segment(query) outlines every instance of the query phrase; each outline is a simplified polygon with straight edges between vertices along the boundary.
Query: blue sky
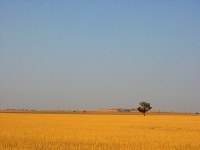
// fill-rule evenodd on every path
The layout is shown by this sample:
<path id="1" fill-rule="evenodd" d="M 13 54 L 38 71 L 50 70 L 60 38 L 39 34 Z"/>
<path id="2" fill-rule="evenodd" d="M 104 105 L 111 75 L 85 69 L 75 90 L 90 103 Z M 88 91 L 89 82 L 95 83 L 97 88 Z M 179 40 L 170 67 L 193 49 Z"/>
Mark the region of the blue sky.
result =
<path id="1" fill-rule="evenodd" d="M 171 111 L 194 112 L 199 111 L 200 103 L 200 41 L 200 2 L 195 0 L 187 1 L 94 1 L 5 1 L 0 1 L 0 108 L 20 108 L 43 109 L 94 109 L 120 107 L 137 107 L 139 102 L 144 98 L 152 104 L 153 108 L 160 110 Z"/>

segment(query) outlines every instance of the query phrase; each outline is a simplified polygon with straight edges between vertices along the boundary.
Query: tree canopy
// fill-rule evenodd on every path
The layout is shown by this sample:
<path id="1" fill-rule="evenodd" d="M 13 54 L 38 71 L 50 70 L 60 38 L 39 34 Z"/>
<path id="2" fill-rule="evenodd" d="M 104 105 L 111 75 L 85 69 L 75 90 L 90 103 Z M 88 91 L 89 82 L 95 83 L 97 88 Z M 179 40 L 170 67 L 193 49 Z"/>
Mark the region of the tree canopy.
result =
<path id="1" fill-rule="evenodd" d="M 149 105 L 151 104 L 147 102 L 140 102 L 140 104 L 138 105 L 140 105 L 137 109 L 138 111 L 144 114 L 145 117 L 146 112 L 150 110 L 151 109 L 153 108 Z"/>

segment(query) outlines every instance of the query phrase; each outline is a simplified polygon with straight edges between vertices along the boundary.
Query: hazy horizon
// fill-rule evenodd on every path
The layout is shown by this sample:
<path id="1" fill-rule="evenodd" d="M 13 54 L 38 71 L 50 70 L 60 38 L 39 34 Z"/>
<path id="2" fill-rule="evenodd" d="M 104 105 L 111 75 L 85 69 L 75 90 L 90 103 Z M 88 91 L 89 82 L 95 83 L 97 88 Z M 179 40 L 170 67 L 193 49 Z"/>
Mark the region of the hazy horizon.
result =
<path id="1" fill-rule="evenodd" d="M 145 100 L 151 103 L 153 109 L 164 111 L 195 112 L 200 112 L 200 17 L 200 2 L 196 0 L 186 1 L 98 1 L 27 1 L 23 0 L 17 1 L 6 1 L 2 0 L 0 6 L 0 109 L 9 108 L 22 109 L 71 109 L 99 109 L 121 107 L 137 107 L 140 101 Z"/>

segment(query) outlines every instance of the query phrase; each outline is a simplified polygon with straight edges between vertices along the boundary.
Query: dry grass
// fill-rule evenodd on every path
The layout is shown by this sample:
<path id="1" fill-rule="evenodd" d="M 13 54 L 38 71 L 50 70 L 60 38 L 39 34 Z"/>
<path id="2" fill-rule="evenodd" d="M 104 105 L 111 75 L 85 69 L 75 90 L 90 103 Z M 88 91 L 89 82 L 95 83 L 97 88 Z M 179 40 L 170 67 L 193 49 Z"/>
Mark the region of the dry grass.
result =
<path id="1" fill-rule="evenodd" d="M 189 150 L 197 150 L 200 146 L 200 116 L 168 115 L 148 115 L 144 117 L 141 115 L 105 115 L 71 114 L 40 114 L 0 113 L 0 149 L 4 150 L 13 150 L 18 149 L 22 150 L 27 149 L 36 149 L 38 150 L 43 149 L 47 150 L 51 149 L 82 150 L 116 150 L 159 149 L 174 150 L 172 149 Z"/>

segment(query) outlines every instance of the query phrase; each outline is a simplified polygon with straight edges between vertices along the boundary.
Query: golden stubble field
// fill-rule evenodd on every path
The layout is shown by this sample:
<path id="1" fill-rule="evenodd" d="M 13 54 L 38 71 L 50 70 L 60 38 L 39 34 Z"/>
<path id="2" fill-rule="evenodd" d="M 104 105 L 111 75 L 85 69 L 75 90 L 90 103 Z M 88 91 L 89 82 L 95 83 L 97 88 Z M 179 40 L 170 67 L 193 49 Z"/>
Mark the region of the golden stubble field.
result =
<path id="1" fill-rule="evenodd" d="M 171 150 L 175 149 L 178 150 L 198 150 L 200 147 L 200 116 L 196 115 L 148 115 L 145 117 L 141 115 L 106 115 L 84 114 L 43 114 L 9 113 L 0 113 L 0 149 L 3 150 L 23 150 L 27 149 L 34 150 L 55 150 L 57 149 L 76 150 L 135 150 L 139 149 L 144 150 L 153 149 L 164 150 L 162 149 Z"/>

